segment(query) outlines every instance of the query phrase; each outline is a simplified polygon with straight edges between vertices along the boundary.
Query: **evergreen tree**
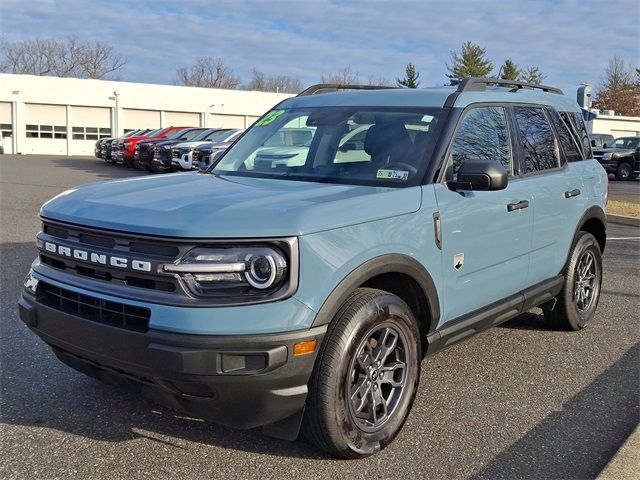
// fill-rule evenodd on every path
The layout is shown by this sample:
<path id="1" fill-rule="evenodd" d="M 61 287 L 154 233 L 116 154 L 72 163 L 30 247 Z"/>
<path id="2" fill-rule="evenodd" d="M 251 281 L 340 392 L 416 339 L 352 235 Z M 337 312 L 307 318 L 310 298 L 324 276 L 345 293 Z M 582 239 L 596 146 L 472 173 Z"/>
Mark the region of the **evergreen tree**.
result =
<path id="1" fill-rule="evenodd" d="M 515 63 L 511 59 L 507 59 L 501 68 L 501 73 L 500 78 L 506 80 L 514 80 L 514 81 L 518 80 L 521 74 L 521 71 Z"/>
<path id="2" fill-rule="evenodd" d="M 418 71 L 417 73 L 415 67 L 411 62 L 406 66 L 405 75 L 405 79 L 396 78 L 397 85 L 401 87 L 412 88 L 417 88 L 420 83 L 418 79 L 420 75 Z"/>
<path id="3" fill-rule="evenodd" d="M 542 74 L 542 73 L 538 67 L 528 66 L 526 70 L 522 71 L 519 79 L 524 82 L 535 84 L 541 84 L 543 79 L 547 76 Z"/>
<path id="4" fill-rule="evenodd" d="M 487 77 L 493 69 L 493 65 L 491 61 L 486 58 L 486 49 L 474 44 L 470 40 L 462 44 L 460 55 L 452 50 L 451 55 L 451 64 L 447 64 L 447 68 L 449 72 L 448 77 L 451 85 L 456 85 L 465 78 L 472 77 Z"/>

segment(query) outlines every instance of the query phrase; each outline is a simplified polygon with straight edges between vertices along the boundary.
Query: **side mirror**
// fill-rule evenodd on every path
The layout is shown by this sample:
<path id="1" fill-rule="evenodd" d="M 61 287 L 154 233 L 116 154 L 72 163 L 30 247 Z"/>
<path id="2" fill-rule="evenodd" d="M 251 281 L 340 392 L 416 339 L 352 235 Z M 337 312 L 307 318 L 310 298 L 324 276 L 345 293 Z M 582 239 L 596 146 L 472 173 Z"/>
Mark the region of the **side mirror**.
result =
<path id="1" fill-rule="evenodd" d="M 596 147 L 597 145 L 596 146 L 596 142 L 595 140 L 591 140 L 591 145 L 592 147 Z"/>
<path id="2" fill-rule="evenodd" d="M 604 143 L 603 144 L 602 148 L 607 148 L 608 146 L 608 144 Z"/>
<path id="3" fill-rule="evenodd" d="M 488 191 L 501 190 L 506 188 L 508 183 L 508 174 L 504 167 L 499 163 L 494 161 L 477 159 L 464 161 L 457 172 L 457 181 L 452 181 L 446 182 L 449 188 L 455 190 Z"/>
<path id="4" fill-rule="evenodd" d="M 357 149 L 357 145 L 355 143 L 351 142 L 348 142 L 344 144 L 338 149 L 342 152 L 353 151 L 354 151 Z"/>

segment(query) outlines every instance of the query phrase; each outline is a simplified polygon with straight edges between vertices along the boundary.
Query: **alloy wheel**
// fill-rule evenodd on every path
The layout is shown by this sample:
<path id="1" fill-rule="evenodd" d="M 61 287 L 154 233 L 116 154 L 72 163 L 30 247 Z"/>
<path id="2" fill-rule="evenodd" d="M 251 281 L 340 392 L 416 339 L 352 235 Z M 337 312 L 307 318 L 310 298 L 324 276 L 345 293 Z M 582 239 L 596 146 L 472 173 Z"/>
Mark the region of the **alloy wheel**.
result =
<path id="1" fill-rule="evenodd" d="M 366 432 L 373 432 L 381 429 L 394 412 L 399 403 L 406 386 L 407 372 L 407 341 L 403 334 L 390 323 L 383 323 L 372 328 L 364 337 L 350 363 L 347 380 L 348 401 L 351 418 L 359 428 Z"/>

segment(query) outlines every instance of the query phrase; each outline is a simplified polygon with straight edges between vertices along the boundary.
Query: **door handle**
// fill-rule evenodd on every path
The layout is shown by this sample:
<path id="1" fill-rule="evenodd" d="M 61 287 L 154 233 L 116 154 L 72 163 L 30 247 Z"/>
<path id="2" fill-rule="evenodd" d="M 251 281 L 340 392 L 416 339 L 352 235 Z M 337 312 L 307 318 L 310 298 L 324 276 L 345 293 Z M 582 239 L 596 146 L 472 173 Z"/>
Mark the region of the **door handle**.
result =
<path id="1" fill-rule="evenodd" d="M 522 201 L 515 203 L 511 203 L 507 204 L 507 211 L 510 212 L 517 210 L 528 208 L 529 204 L 530 203 L 526 200 L 522 200 Z"/>
<path id="2" fill-rule="evenodd" d="M 574 190 L 567 191 L 564 193 L 564 197 L 567 198 L 569 198 L 577 196 L 581 194 L 581 191 L 578 189 L 572 189 Z"/>

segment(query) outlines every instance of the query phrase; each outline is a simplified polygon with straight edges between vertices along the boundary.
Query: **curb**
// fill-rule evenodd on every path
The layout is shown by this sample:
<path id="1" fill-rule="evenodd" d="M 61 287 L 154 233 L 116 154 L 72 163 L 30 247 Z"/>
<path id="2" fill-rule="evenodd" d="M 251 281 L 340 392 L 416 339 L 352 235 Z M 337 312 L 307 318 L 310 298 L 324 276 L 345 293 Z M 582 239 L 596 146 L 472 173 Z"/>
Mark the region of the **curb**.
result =
<path id="1" fill-rule="evenodd" d="M 640 464 L 637 459 L 640 458 L 640 427 L 637 426 L 607 465 L 598 476 L 596 480 L 626 480 L 634 478 L 640 478 Z"/>
<path id="2" fill-rule="evenodd" d="M 640 226 L 640 218 L 636 218 L 632 217 L 617 215 L 613 215 L 607 214 L 607 222 L 617 224 L 631 226 L 636 226 L 636 227 Z"/>

